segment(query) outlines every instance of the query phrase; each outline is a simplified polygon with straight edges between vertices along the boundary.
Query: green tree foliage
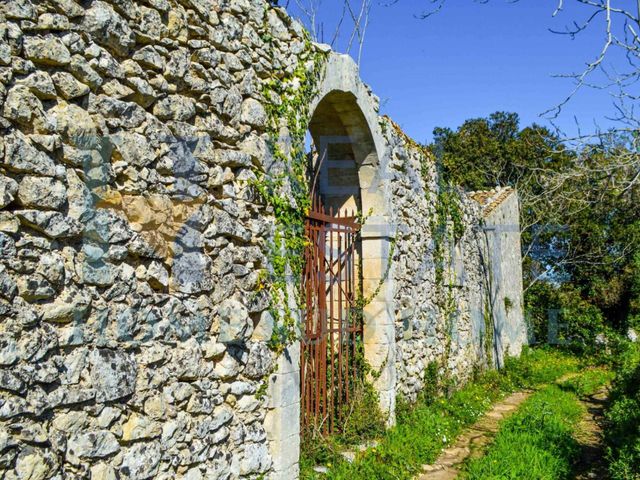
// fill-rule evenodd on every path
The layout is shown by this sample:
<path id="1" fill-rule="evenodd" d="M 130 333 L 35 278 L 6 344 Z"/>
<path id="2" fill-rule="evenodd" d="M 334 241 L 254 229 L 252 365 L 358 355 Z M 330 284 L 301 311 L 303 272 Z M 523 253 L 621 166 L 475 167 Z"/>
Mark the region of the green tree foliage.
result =
<path id="1" fill-rule="evenodd" d="M 521 224 L 524 280 L 529 306 L 534 307 L 534 319 L 543 320 L 547 308 L 566 308 L 594 328 L 600 324 L 591 306 L 595 305 L 602 311 L 606 323 L 617 328 L 625 328 L 630 322 L 637 323 L 640 316 L 640 190 L 637 181 L 637 152 L 632 149 L 633 139 L 618 135 L 602 136 L 596 145 L 567 146 L 550 130 L 536 124 L 520 129 L 518 114 L 497 112 L 488 117 L 468 120 L 457 129 L 437 128 L 434 132 L 434 142 L 430 147 L 441 163 L 441 169 L 449 180 L 470 190 L 484 190 L 499 186 L 512 186 L 518 189 L 521 205 Z M 579 328 L 579 336 L 585 340 L 594 336 Z"/>
<path id="2" fill-rule="evenodd" d="M 631 181 L 637 173 L 620 159 L 634 154 L 624 147 L 624 139 L 616 138 L 610 140 L 610 145 L 602 144 L 582 148 L 570 169 L 552 174 L 546 173 L 551 198 L 560 208 L 556 216 L 556 222 L 562 226 L 565 261 L 562 270 L 566 277 L 566 281 L 578 290 L 582 297 L 602 310 L 610 326 L 617 328 L 627 328 L 634 299 L 634 281 L 640 274 L 640 263 L 636 260 L 640 252 L 640 188 Z"/>
<path id="3" fill-rule="evenodd" d="M 511 185 L 540 192 L 543 187 L 535 173 L 536 169 L 557 169 L 567 165 L 568 159 L 557 137 L 544 127 L 535 125 L 519 130 L 519 118 L 516 113 L 496 112 L 487 117 L 467 120 L 455 131 L 448 128 L 435 128 L 434 133 L 434 142 L 432 148 L 441 162 L 444 172 L 450 180 L 470 190 L 481 190 L 498 186 Z"/>
<path id="4" fill-rule="evenodd" d="M 434 141 L 431 148 L 441 165 L 442 172 L 452 183 L 460 185 L 469 190 L 485 190 L 500 186 L 511 186 L 518 189 L 521 203 L 521 228 L 523 243 L 525 282 L 527 286 L 543 276 L 551 264 L 555 264 L 560 251 L 561 240 L 558 236 L 554 215 L 550 215 L 553 207 L 545 196 L 547 188 L 546 177 L 541 172 L 559 172 L 568 168 L 573 160 L 573 156 L 550 130 L 535 124 L 523 129 L 519 128 L 519 117 L 516 113 L 496 112 L 487 117 L 467 120 L 455 131 L 448 128 L 435 128 Z"/>

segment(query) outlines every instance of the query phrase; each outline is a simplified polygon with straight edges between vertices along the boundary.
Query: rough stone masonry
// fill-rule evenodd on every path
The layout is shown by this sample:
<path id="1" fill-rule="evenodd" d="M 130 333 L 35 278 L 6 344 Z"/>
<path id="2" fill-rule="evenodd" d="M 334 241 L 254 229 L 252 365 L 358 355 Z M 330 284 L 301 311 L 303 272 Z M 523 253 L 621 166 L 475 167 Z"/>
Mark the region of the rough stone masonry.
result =
<path id="1" fill-rule="evenodd" d="M 378 116 L 376 99 L 360 79 L 352 60 L 309 42 L 303 28 L 280 9 L 259 0 L 4 0 L 0 6 L 0 477 L 6 479 L 158 479 L 297 478 L 299 447 L 299 348 L 295 340 L 278 356 L 268 346 L 276 323 L 262 276 L 272 268 L 270 257 L 277 218 L 253 188 L 258 177 L 280 167 L 268 134 L 273 108 L 287 99 L 265 94 L 265 86 L 283 83 L 296 90 L 296 71 L 313 69 L 318 54 L 325 60 L 310 112 L 337 91 L 352 103 L 335 107 L 349 136 L 356 116 L 372 149 L 358 166 L 361 183 L 369 177 L 363 198 L 386 228 L 364 234 L 363 248 L 389 268 L 372 269 L 365 280 L 384 286 L 365 314 L 365 354 L 384 373 L 376 381 L 382 406 L 392 424 L 396 394 L 412 398 L 423 388 L 425 367 L 434 359 L 461 381 L 477 366 L 499 366 L 505 354 L 518 354 L 526 338 L 522 309 L 517 194 L 506 189 L 460 196 L 465 230 L 461 237 L 436 246 L 433 220 L 443 188 L 433 160 L 388 119 Z M 439 282 L 438 260 L 446 263 L 445 276 Z M 285 144 L 289 133 L 284 125 L 279 134 Z M 360 137 L 352 136 L 356 152 Z"/>

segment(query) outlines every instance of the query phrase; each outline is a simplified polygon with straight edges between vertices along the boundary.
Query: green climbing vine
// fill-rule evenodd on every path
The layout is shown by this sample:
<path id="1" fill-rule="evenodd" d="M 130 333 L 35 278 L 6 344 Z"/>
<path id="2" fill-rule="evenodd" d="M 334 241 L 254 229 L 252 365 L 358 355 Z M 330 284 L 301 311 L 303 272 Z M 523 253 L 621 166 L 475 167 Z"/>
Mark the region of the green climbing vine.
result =
<path id="1" fill-rule="evenodd" d="M 444 320 L 444 349 L 442 363 L 444 370 L 444 380 L 449 381 L 449 371 L 447 367 L 452 347 L 453 333 L 457 311 L 456 301 L 454 292 L 455 284 L 455 274 L 452 253 L 448 254 L 462 237 L 465 231 L 462 203 L 460 192 L 445 175 L 440 163 L 436 163 L 436 177 L 438 181 L 436 192 L 434 215 L 431 219 L 430 225 L 433 241 L 433 254 L 435 270 L 435 285 L 441 304 L 441 309 Z M 425 152 L 425 157 L 422 163 L 422 176 L 427 185 L 431 171 L 427 162 L 432 157 L 430 152 Z"/>
<path id="2" fill-rule="evenodd" d="M 291 305 L 299 306 L 301 302 L 299 287 L 303 265 L 303 251 L 307 240 L 304 233 L 304 218 L 310 206 L 310 201 L 307 178 L 307 158 L 305 150 L 305 138 L 310 119 L 310 106 L 323 71 L 326 55 L 316 50 L 305 32 L 304 50 L 294 71 L 283 78 L 274 77 L 264 82 L 262 93 L 266 101 L 268 146 L 272 162 L 269 170 L 256 172 L 257 179 L 253 182 L 256 190 L 275 218 L 275 233 L 268 253 L 271 269 L 262 276 L 261 288 L 267 289 L 270 297 L 270 309 L 274 319 L 274 330 L 268 346 L 278 354 L 299 335 L 295 317 Z M 266 32 L 262 38 L 273 50 L 272 37 Z M 294 299 L 288 287 L 292 282 L 294 286 Z"/>
<path id="3" fill-rule="evenodd" d="M 436 197 L 435 211 L 430 225 L 434 243 L 434 257 L 436 277 L 436 284 L 441 285 L 448 281 L 444 277 L 447 261 L 446 248 L 459 241 L 463 235 L 465 229 L 461 204 L 460 193 L 450 182 L 443 178 L 441 172 L 438 176 L 439 180 Z"/>
<path id="4" fill-rule="evenodd" d="M 493 290 L 493 270 L 490 264 L 492 258 L 488 255 L 481 255 L 481 262 L 485 276 L 485 284 L 486 292 L 483 315 L 484 319 L 484 330 L 482 338 L 482 342 L 484 349 L 487 366 L 494 364 L 494 341 L 495 333 L 494 320 L 493 303 L 491 299 Z M 487 236 L 485 239 L 485 246 L 487 253 L 490 247 Z M 507 296 L 505 299 L 505 310 L 511 301 Z M 480 226 L 484 226 L 483 221 Z"/>
<path id="5" fill-rule="evenodd" d="M 255 169 L 256 178 L 253 182 L 254 188 L 275 219 L 273 239 L 266 254 L 271 268 L 262 270 L 258 284 L 258 291 L 268 291 L 270 304 L 269 309 L 274 321 L 273 331 L 268 344 L 271 350 L 278 355 L 299 336 L 297 320 L 292 308 L 300 309 L 302 302 L 300 287 L 303 265 L 303 252 L 307 242 L 304 229 L 304 221 L 310 207 L 310 199 L 307 178 L 307 158 L 305 150 L 305 138 L 311 117 L 310 107 L 326 64 L 326 54 L 316 50 L 313 46 L 308 33 L 304 31 L 304 49 L 298 56 L 299 60 L 293 72 L 282 77 L 275 75 L 263 83 L 262 91 L 267 115 L 266 131 L 269 152 L 271 156 L 270 163 L 266 170 Z M 276 64 L 274 39 L 270 33 L 266 13 L 261 37 L 272 56 L 272 64 Z M 256 394 L 257 399 L 266 396 L 269 376 L 277 370 L 278 363 L 274 362 L 272 369 L 264 378 Z"/>
<path id="6" fill-rule="evenodd" d="M 493 362 L 493 354 L 494 324 L 489 297 L 487 296 L 484 303 L 484 309 L 483 316 L 485 328 L 481 338 L 482 344 L 485 354 L 487 365 L 491 365 Z"/>

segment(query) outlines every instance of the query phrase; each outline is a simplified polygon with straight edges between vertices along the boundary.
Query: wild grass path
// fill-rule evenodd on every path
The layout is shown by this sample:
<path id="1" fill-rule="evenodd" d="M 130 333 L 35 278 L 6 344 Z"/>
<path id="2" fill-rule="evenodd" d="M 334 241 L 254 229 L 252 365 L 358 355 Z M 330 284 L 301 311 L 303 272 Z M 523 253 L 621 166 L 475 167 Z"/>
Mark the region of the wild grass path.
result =
<path id="1" fill-rule="evenodd" d="M 423 473 L 416 477 L 416 480 L 451 480 L 457 478 L 466 462 L 482 457 L 500 429 L 502 422 L 516 412 L 520 407 L 535 391 L 531 390 L 520 390 L 494 405 L 492 409 L 473 425 L 467 429 L 459 436 L 454 444 L 443 451 L 434 463 L 423 467 Z M 579 480 L 605 480 L 609 478 L 605 457 L 605 448 L 603 437 L 605 420 L 604 411 L 609 392 L 607 383 L 588 393 L 576 391 L 577 397 L 575 401 L 584 405 L 584 413 L 576 428 L 574 437 L 580 449 L 572 478 Z M 582 376 L 571 372 L 552 383 L 568 387 L 567 382 L 578 378 L 578 390 Z"/>
<path id="2" fill-rule="evenodd" d="M 524 390 L 512 394 L 496 404 L 479 420 L 461 434 L 453 445 L 445 449 L 434 463 L 423 467 L 423 473 L 418 476 L 416 480 L 450 480 L 458 477 L 459 469 L 467 459 L 481 456 L 486 446 L 490 444 L 500 427 L 500 422 L 513 414 L 519 407 L 534 392 L 530 390 Z"/>
<path id="3" fill-rule="evenodd" d="M 606 451 L 603 438 L 605 423 L 604 409 L 608 398 L 608 387 L 604 386 L 594 393 L 581 399 L 582 404 L 586 407 L 586 411 L 579 425 L 575 438 L 579 442 L 581 450 L 576 470 L 575 480 L 588 480 L 592 479 L 605 480 L 609 478 L 605 455 Z"/>

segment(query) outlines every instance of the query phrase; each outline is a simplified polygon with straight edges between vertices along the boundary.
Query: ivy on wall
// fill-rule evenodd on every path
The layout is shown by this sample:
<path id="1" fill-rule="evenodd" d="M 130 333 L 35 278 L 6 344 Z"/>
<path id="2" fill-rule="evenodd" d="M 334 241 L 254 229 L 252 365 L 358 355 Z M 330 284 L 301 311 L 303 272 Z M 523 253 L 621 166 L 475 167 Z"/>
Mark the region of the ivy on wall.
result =
<path id="1" fill-rule="evenodd" d="M 281 353 L 285 347 L 297 338 L 299 333 L 295 314 L 291 309 L 292 304 L 301 305 L 301 293 L 299 288 L 304 260 L 303 253 L 306 242 L 304 222 L 311 203 L 307 178 L 307 156 L 305 150 L 305 138 L 311 117 L 310 106 L 324 70 L 327 55 L 314 49 L 309 36 L 305 31 L 304 50 L 299 55 L 300 59 L 293 73 L 283 78 L 271 78 L 264 83 L 262 92 L 268 119 L 267 124 L 268 145 L 273 167 L 268 171 L 256 172 L 257 179 L 254 183 L 255 188 L 275 218 L 275 232 L 268 254 L 271 270 L 264 272 L 261 284 L 269 292 L 271 313 L 274 319 L 274 329 L 269 345 L 274 352 Z M 263 38 L 274 52 L 273 39 L 266 33 Z M 290 285 L 294 286 L 293 293 L 297 297 L 292 299 Z"/>

